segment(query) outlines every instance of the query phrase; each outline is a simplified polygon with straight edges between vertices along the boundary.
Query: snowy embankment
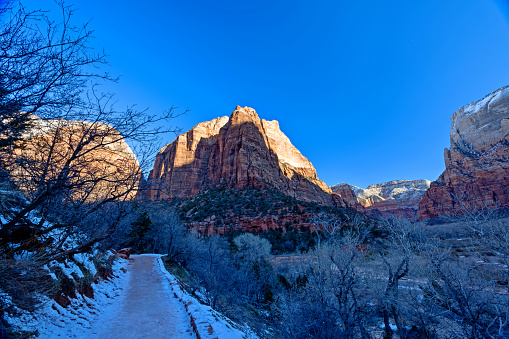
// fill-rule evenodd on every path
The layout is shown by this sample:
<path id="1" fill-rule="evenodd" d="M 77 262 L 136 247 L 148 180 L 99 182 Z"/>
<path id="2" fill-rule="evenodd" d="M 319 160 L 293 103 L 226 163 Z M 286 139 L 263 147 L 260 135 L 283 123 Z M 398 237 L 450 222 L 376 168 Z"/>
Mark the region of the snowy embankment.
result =
<path id="1" fill-rule="evenodd" d="M 240 338 L 250 338 L 254 339 L 258 337 L 248 328 L 244 328 L 210 307 L 202 304 L 195 298 L 188 294 L 181 286 L 175 277 L 167 271 L 161 258 L 158 258 L 159 268 L 164 275 L 168 282 L 168 291 L 183 304 L 189 316 L 190 321 L 194 331 L 198 339 L 209 339 L 217 338 L 221 339 Z"/>
<path id="2" fill-rule="evenodd" d="M 65 308 L 54 300 L 41 295 L 42 307 L 34 314 L 25 313 L 18 317 L 8 319 L 9 323 L 24 331 L 32 333 L 38 333 L 37 338 L 89 338 L 93 336 L 93 329 L 96 323 L 110 314 L 115 312 L 115 305 L 122 300 L 124 290 L 130 281 L 130 273 L 128 260 L 118 258 L 113 264 L 114 276 L 107 280 L 99 279 L 98 284 L 93 284 L 93 298 L 77 293 L 75 298 L 69 298 L 70 304 Z M 80 269 L 71 260 L 59 265 L 64 273 L 70 278 L 82 274 Z M 81 263 L 95 270 L 89 261 L 83 256 Z"/>

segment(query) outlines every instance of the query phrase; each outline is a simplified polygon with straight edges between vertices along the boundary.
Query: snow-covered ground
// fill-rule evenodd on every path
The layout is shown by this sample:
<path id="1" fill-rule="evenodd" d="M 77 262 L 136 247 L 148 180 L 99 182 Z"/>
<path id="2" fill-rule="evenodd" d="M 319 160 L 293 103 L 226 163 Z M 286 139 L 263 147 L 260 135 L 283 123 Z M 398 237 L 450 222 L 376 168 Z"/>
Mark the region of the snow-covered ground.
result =
<path id="1" fill-rule="evenodd" d="M 133 256 L 133 261 L 130 266 L 131 274 L 129 284 L 122 293 L 122 300 L 115 302 L 115 312 L 111 312 L 103 317 L 92 326 L 92 332 L 89 338 L 159 338 L 163 339 L 176 338 L 196 338 L 184 306 L 172 295 L 168 293 L 166 281 L 159 268 L 157 261 L 159 256 L 149 256 Z"/>
<path id="2" fill-rule="evenodd" d="M 81 294 L 77 293 L 77 298 L 70 298 L 71 304 L 64 308 L 52 299 L 45 297 L 41 297 L 43 303 L 41 308 L 36 314 L 26 314 L 18 318 L 12 318 L 8 321 L 22 330 L 31 332 L 38 331 L 39 335 L 38 338 L 89 338 L 93 327 L 100 319 L 114 312 L 117 303 L 121 302 L 123 296 L 123 292 L 129 283 L 131 272 L 128 260 L 118 259 L 113 266 L 113 270 L 116 277 L 110 280 L 100 280 L 98 284 L 93 284 L 94 294 L 94 298 L 89 298 Z M 78 272 L 72 265 L 68 264 L 69 268 L 64 269 L 64 273 L 69 276 L 71 272 Z M 128 268 L 125 274 L 121 268 Z"/>

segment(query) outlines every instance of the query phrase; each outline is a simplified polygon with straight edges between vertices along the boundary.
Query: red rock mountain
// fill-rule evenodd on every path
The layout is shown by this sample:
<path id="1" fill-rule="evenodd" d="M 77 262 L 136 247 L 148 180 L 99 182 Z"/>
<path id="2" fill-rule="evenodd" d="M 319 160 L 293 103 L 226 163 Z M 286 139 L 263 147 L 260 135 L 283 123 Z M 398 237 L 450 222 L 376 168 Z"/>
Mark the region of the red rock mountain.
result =
<path id="1" fill-rule="evenodd" d="M 291 143 L 289 139 L 280 131 L 278 121 L 267 121 L 260 118 L 253 108 L 237 106 L 230 117 L 222 117 L 199 124 L 187 132 L 178 136 L 176 140 L 162 148 L 157 155 L 154 166 L 148 178 L 149 188 L 148 196 L 150 200 L 170 200 L 176 198 L 187 198 L 216 185 L 222 185 L 230 187 L 262 186 L 267 185 L 287 195 L 302 201 L 314 202 L 329 206 L 346 206 L 350 203 L 340 195 L 332 193 L 323 182 L 318 179 L 315 168 Z"/>
<path id="2" fill-rule="evenodd" d="M 423 218 L 429 218 L 460 213 L 465 209 L 493 207 L 509 208 L 509 85 L 491 93 L 481 100 L 472 103 L 457 110 L 453 115 L 450 136 L 450 148 L 444 150 L 444 156 L 446 168 L 442 175 L 436 180 L 426 192 L 419 206 L 418 217 Z"/>
<path id="3" fill-rule="evenodd" d="M 383 217 L 390 218 L 397 217 L 412 220 L 416 219 L 418 207 L 423 195 L 430 185 L 430 180 L 399 180 L 371 185 L 366 188 L 360 188 L 355 186 L 344 184 L 333 185 L 331 188 L 334 191 L 342 190 L 346 186 L 355 193 L 355 197 L 359 204 L 365 208 L 365 212 L 374 217 Z"/>

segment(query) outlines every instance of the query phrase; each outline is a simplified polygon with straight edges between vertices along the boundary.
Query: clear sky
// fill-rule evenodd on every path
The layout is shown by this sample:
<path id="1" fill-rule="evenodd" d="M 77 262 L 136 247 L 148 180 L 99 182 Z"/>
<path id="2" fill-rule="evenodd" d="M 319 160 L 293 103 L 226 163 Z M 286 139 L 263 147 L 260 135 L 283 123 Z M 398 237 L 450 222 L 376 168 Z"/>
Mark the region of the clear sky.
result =
<path id="1" fill-rule="evenodd" d="M 386 1 L 371 0 L 347 1 L 249 1 L 75 0 L 76 23 L 91 20 L 90 25 L 95 31 L 94 45 L 110 54 L 110 72 L 121 76 L 120 83 L 114 87 L 121 105 L 133 104 L 159 112 L 173 105 L 191 110 L 173 123 L 186 131 L 198 123 L 231 113 L 237 105 L 254 107 L 262 119 L 279 121 L 282 130 L 292 142 L 316 167 L 319 178 L 329 185 L 345 182 L 362 187 L 376 183 L 399 179 L 436 179 L 444 169 L 443 148 L 449 146 L 450 117 L 455 110 L 509 83 L 509 0 L 439 0 L 417 1 L 400 0 Z M 50 8 L 53 0 L 28 1 L 31 7 Z"/>

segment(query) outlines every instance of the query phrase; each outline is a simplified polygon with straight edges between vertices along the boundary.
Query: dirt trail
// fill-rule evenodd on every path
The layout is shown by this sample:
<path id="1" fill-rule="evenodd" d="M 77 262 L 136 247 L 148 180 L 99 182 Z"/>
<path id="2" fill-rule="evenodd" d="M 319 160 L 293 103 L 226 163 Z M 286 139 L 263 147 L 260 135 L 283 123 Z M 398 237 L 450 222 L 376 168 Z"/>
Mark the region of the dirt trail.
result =
<path id="1" fill-rule="evenodd" d="M 189 317 L 186 313 L 183 305 L 169 293 L 166 287 L 167 282 L 161 273 L 157 263 L 157 257 L 151 256 L 131 256 L 135 260 L 127 267 L 131 272 L 130 280 L 123 297 L 118 306 L 118 312 L 114 312 L 108 319 L 104 319 L 94 330 L 94 337 L 99 338 L 118 339 L 135 338 L 196 338 L 189 324 Z"/>

